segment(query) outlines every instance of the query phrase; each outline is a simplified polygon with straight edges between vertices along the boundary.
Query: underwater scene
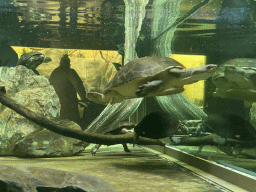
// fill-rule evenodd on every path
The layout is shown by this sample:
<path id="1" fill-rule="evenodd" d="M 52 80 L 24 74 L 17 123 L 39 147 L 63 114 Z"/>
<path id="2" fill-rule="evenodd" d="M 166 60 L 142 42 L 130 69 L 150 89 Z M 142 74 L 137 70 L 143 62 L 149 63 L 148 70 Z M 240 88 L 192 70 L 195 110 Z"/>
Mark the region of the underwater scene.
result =
<path id="1" fill-rule="evenodd" d="M 34 192 L 77 191 L 117 192 L 150 191 L 162 192 L 219 191 L 256 191 L 256 18 L 256 0 L 48 0 L 0 0 L 0 191 Z"/>

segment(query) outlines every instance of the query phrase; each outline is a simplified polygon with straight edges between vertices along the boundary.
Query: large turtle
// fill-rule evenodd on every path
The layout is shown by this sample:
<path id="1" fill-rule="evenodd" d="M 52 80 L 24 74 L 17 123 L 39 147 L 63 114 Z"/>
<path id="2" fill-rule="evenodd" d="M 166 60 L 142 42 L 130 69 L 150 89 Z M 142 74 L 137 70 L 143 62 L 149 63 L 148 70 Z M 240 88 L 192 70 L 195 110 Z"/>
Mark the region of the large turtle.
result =
<path id="1" fill-rule="evenodd" d="M 171 58 L 165 57 L 145 57 L 141 58 L 135 59 L 129 62 L 123 67 L 117 73 L 114 77 L 106 86 L 103 92 L 103 94 L 94 92 L 87 92 L 87 98 L 96 103 L 104 104 L 109 102 L 112 104 L 121 102 L 126 99 L 136 98 L 143 97 L 152 97 L 166 95 L 170 95 L 180 93 L 184 91 L 183 85 L 190 84 L 194 83 L 201 80 L 204 80 L 212 76 L 216 69 L 217 65 L 210 64 L 205 66 L 197 67 L 186 69 L 182 64 Z"/>
<path id="2" fill-rule="evenodd" d="M 37 52 L 32 52 L 28 53 L 24 53 L 23 56 L 22 54 L 18 61 L 17 65 L 21 65 L 25 66 L 30 69 L 31 69 L 37 74 L 39 74 L 36 69 L 39 65 L 43 63 L 47 63 L 53 60 L 50 59 L 52 58 L 46 57 L 45 56 L 45 55 L 41 53 Z"/>
<path id="3" fill-rule="evenodd" d="M 254 58 L 238 58 L 232 59 L 227 61 L 218 67 L 215 73 L 212 77 L 213 82 L 216 86 L 216 90 L 213 94 L 213 96 L 225 98 L 233 98 L 243 100 L 246 107 L 251 107 L 252 102 L 256 102 L 256 67 L 255 69 L 256 59 Z"/>

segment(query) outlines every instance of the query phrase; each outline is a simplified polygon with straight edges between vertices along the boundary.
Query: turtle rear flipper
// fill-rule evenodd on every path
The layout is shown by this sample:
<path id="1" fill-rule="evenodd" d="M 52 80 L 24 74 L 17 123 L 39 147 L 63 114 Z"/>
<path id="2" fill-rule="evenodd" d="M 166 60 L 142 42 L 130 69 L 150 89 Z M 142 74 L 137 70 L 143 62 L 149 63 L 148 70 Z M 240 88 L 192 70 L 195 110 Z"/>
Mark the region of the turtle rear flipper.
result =
<path id="1" fill-rule="evenodd" d="M 86 98 L 93 102 L 97 104 L 105 104 L 106 102 L 104 100 L 104 95 L 100 93 L 96 92 L 87 92 L 86 94 Z"/>
<path id="2" fill-rule="evenodd" d="M 122 95 L 118 92 L 114 90 L 111 90 L 104 93 L 105 100 L 104 98 L 104 100 L 109 102 L 111 104 L 119 103 L 128 98 Z"/>
<path id="3" fill-rule="evenodd" d="M 181 88 L 174 88 L 168 89 L 163 91 L 162 95 L 171 95 L 181 93 L 185 90 L 184 89 L 183 87 Z"/>
<path id="4" fill-rule="evenodd" d="M 103 94 L 96 92 L 87 92 L 86 97 L 87 98 L 91 101 L 97 104 L 109 104 L 109 103 L 113 104 L 121 102 L 124 100 L 124 96 L 120 95 L 117 91 L 111 90 L 112 91 L 108 91 Z"/>

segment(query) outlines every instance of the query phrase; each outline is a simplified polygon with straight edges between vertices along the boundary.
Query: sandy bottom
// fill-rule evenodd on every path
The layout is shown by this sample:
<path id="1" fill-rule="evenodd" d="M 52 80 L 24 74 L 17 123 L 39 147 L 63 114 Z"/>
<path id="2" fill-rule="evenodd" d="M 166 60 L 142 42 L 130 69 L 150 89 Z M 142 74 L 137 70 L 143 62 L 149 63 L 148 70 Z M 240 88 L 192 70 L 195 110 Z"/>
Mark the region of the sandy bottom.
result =
<path id="1" fill-rule="evenodd" d="M 181 169 L 178 165 L 172 162 L 168 162 L 157 155 L 146 151 L 138 147 L 133 148 L 130 144 L 131 153 L 127 153 L 123 151 L 122 145 L 117 145 L 109 147 L 102 146 L 94 157 L 90 153 L 90 149 L 95 145 L 90 145 L 84 152 L 78 156 L 73 157 L 55 158 L 34 158 L 28 159 L 13 157 L 0 157 L 0 164 L 50 168 L 60 170 L 96 176 L 105 180 L 115 188 L 117 192 L 146 192 L 150 191 L 159 192 L 216 192 L 221 190 L 190 173 Z"/>

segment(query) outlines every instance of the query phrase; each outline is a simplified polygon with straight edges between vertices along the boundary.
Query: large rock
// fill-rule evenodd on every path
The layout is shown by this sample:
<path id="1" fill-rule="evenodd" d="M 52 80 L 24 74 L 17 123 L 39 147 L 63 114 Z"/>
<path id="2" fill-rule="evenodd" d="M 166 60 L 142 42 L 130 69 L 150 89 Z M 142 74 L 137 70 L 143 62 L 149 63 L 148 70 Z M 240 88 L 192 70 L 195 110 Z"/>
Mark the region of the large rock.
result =
<path id="1" fill-rule="evenodd" d="M 102 179 L 92 176 L 74 173 L 70 172 L 60 171 L 52 169 L 41 168 L 31 167 L 24 167 L 20 166 L 18 167 L 14 166 L 0 165 L 0 187 L 1 191 L 29 192 L 75 192 L 94 192 L 92 191 L 99 192 L 115 192 L 114 188 L 107 183 L 107 182 Z"/>
<path id="2" fill-rule="evenodd" d="M 26 107 L 36 113 L 50 119 L 58 119 L 60 114 L 60 105 L 58 97 L 53 88 L 49 83 L 48 79 L 44 77 L 36 75 L 33 71 L 23 66 L 18 66 L 16 67 L 0 67 L 0 86 L 5 86 L 8 95 L 13 99 L 25 107 Z M 5 106 L 0 104 L 0 154 L 11 154 L 14 146 L 18 141 L 24 138 L 31 133 L 40 131 L 43 128 L 32 122 Z"/>
<path id="3" fill-rule="evenodd" d="M 55 133 L 46 129 L 45 129 L 38 132 L 35 132 L 31 134 L 17 143 L 14 148 L 13 151 L 14 155 L 22 157 L 56 157 L 71 156 L 79 153 L 83 151 L 84 151 L 85 147 L 89 145 L 89 144 L 73 138 L 63 136 Z M 63 125 L 68 126 L 71 128 L 81 130 L 80 126 L 74 122 L 72 121 L 66 120 L 62 120 L 58 123 Z"/>

